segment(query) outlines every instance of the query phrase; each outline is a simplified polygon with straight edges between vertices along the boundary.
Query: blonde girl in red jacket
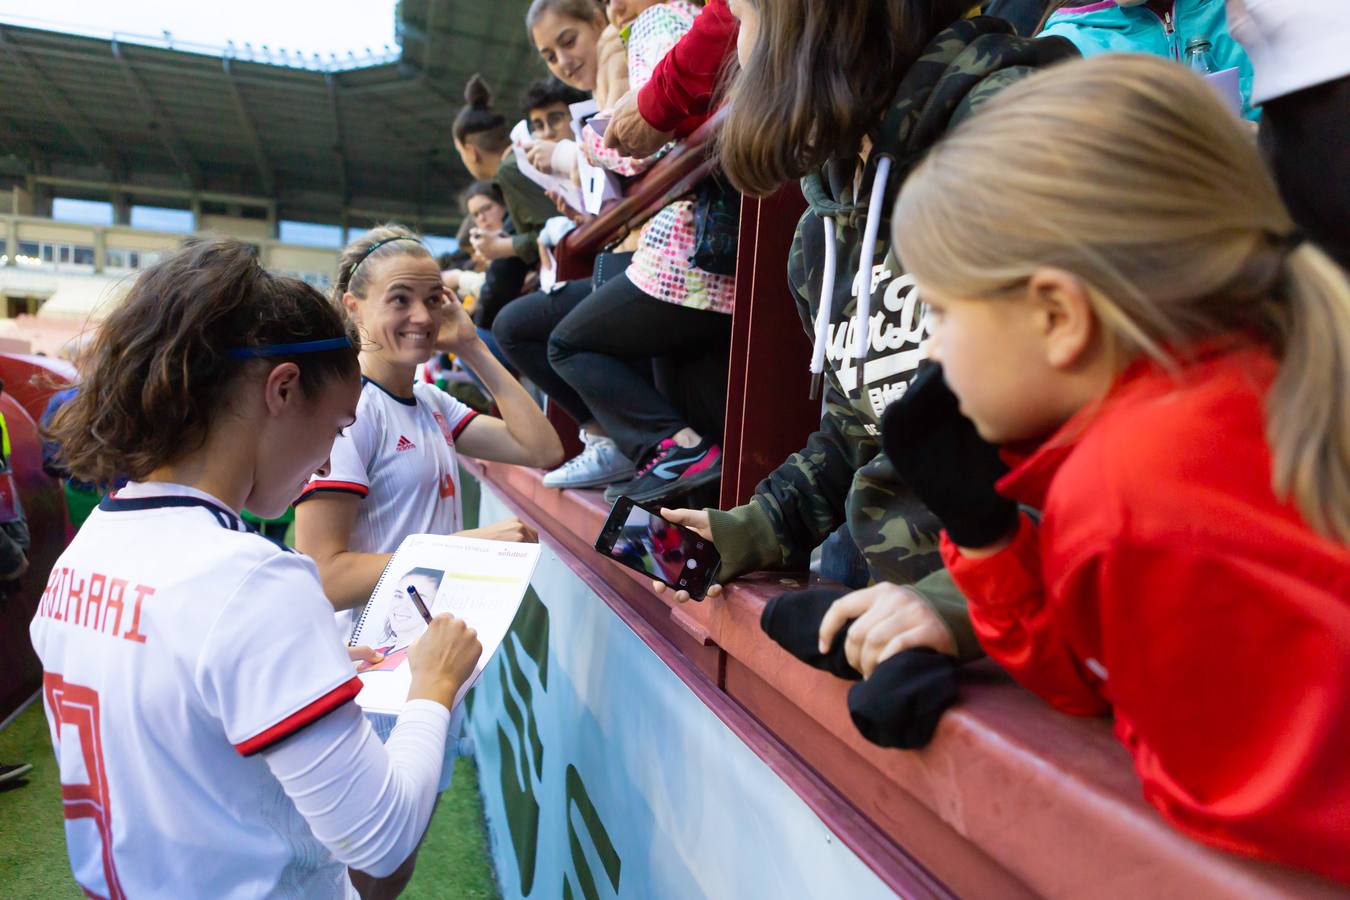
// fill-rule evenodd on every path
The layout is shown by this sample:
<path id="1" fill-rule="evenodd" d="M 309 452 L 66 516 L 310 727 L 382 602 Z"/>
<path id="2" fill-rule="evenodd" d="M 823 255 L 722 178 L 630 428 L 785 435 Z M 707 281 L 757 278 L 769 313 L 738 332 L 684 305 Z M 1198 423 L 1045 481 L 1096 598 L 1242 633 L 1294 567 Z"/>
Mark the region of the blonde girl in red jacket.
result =
<path id="1" fill-rule="evenodd" d="M 1299 235 L 1246 131 L 1205 83 L 1173 62 L 1121 55 L 1064 64 L 1009 88 L 937 148 L 906 183 L 894 219 L 898 252 L 931 309 L 933 367 L 885 415 L 884 443 L 898 470 L 945 524 L 943 553 L 985 649 L 1025 685 L 1062 711 L 1082 715 L 1114 714 L 1116 733 L 1131 753 L 1147 799 L 1176 827 L 1208 844 L 1350 880 L 1350 379 L 1350 283 L 1322 251 Z"/>

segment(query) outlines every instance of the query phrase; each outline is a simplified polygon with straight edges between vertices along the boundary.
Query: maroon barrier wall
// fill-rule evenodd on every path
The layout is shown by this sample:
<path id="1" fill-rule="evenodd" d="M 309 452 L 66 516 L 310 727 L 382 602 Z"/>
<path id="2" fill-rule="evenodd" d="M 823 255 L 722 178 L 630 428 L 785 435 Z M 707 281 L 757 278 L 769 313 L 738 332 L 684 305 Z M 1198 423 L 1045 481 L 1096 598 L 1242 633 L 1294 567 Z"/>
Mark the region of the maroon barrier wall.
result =
<path id="1" fill-rule="evenodd" d="M 608 511 L 598 491 L 560 491 L 543 488 L 538 471 L 508 465 L 465 462 L 465 467 L 537 529 L 561 556 L 728 726 L 785 781 L 840 839 L 901 896 L 992 898 L 1236 900 L 1330 900 L 1347 896 L 1346 889 L 1310 875 L 1242 858 L 1199 845 L 1172 828 L 1145 802 L 1127 753 L 1104 718 L 1077 718 L 1058 713 L 987 660 L 962 669 L 959 704 L 945 715 L 929 748 L 911 752 L 876 747 L 865 740 L 847 717 L 847 683 L 796 661 L 761 632 L 758 619 L 766 602 L 777 593 L 803 585 L 803 576 L 766 572 L 735 581 L 721 599 L 678 605 L 651 592 L 648 582 L 591 549 Z"/>
<path id="2" fill-rule="evenodd" d="M 787 280 L 787 252 L 806 204 L 798 187 L 791 183 L 771 197 L 742 199 L 733 325 L 720 504 L 725 510 L 748 501 L 761 479 L 804 445 L 805 439 L 819 424 L 820 402 L 809 399 L 811 345 L 800 320 Z"/>

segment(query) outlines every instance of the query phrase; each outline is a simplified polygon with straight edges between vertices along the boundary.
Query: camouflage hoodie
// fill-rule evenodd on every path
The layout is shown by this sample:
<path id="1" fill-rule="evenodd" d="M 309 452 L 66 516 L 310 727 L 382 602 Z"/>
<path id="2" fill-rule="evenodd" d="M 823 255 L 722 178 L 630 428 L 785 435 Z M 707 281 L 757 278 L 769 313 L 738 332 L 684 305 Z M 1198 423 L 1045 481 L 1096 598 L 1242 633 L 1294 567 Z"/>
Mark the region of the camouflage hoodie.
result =
<path id="1" fill-rule="evenodd" d="M 1033 40 L 1015 36 L 1010 25 L 998 19 L 980 17 L 960 21 L 936 37 L 902 79 L 892 106 L 876 134 L 869 160 L 854 199 L 857 159 L 834 160 L 802 182 L 810 207 L 798 225 L 789 261 L 789 278 L 804 327 L 815 338 L 812 371 L 825 377 L 824 412 L 820 426 L 801 450 L 763 480 L 749 504 L 727 511 L 709 511 L 714 540 L 723 557 L 723 578 L 762 568 L 804 567 L 811 551 L 845 520 L 875 580 L 914 585 L 953 632 L 962 659 L 980 655 L 961 596 L 942 567 L 937 548 L 940 525 L 898 478 L 878 444 L 878 422 L 885 407 L 905 392 L 921 358 L 926 326 L 911 277 L 904 273 L 890 249 L 890 213 L 904 178 L 945 131 L 998 90 L 1039 68 L 1078 54 L 1064 38 Z M 864 257 L 872 264 L 863 272 L 858 263 Z M 859 290 L 869 274 L 871 291 Z"/>

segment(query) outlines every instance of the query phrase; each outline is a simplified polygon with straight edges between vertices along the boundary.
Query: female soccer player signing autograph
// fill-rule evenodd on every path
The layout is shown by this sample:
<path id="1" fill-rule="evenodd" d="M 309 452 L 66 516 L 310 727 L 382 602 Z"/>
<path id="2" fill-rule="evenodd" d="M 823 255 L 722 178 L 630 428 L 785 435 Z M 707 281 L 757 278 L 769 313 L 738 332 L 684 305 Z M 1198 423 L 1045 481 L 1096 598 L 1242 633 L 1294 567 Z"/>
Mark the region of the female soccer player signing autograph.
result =
<path id="1" fill-rule="evenodd" d="M 132 478 L 95 510 L 51 571 L 30 633 L 44 669 L 44 703 L 61 774 L 68 850 L 75 878 L 90 896 L 255 896 L 354 897 L 353 876 L 369 883 L 397 871 L 419 843 L 433 808 L 453 698 L 481 654 L 476 634 L 446 614 L 435 619 L 410 652 L 413 688 L 387 745 L 380 742 L 352 700 L 360 690 L 312 561 L 248 531 L 238 517 L 244 506 L 269 518 L 282 512 L 314 472 L 325 473 L 334 437 L 354 421 L 361 388 L 355 335 L 340 310 L 304 282 L 266 274 L 246 245 L 223 239 L 197 243 L 141 274 L 125 301 L 104 323 L 85 364 L 79 392 L 56 416 L 50 431 L 72 476 L 97 485 Z"/>

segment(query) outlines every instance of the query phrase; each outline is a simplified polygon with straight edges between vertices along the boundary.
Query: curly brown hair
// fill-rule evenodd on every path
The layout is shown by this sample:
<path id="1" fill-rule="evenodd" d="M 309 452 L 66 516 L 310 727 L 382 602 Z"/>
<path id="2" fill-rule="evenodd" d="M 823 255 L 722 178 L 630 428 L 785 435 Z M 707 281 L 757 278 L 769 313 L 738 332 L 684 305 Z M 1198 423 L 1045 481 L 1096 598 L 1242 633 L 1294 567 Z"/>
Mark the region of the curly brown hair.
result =
<path id="1" fill-rule="evenodd" d="M 240 380 L 291 361 L 300 367 L 300 390 L 311 399 L 331 380 L 355 377 L 358 372 L 358 334 L 341 309 L 304 281 L 269 273 L 262 268 L 251 245 L 219 237 L 192 243 L 139 275 L 125 299 L 103 323 L 83 357 L 77 394 L 58 413 L 42 435 L 57 444 L 60 464 L 78 480 L 107 485 L 120 476 L 136 479 L 203 446 L 215 417 L 228 408 Z M 347 337 L 353 346 L 299 355 L 249 359 L 232 358 L 230 348 L 287 344 Z"/>

